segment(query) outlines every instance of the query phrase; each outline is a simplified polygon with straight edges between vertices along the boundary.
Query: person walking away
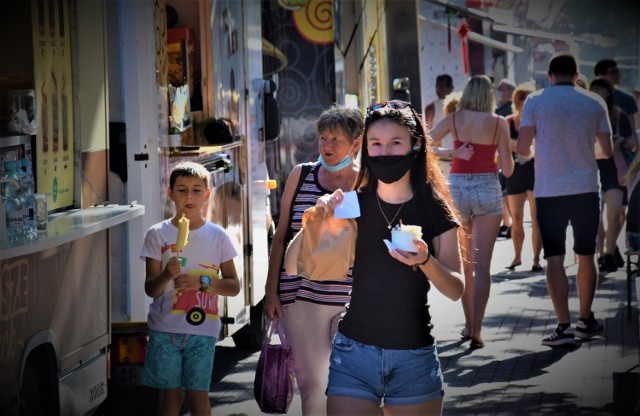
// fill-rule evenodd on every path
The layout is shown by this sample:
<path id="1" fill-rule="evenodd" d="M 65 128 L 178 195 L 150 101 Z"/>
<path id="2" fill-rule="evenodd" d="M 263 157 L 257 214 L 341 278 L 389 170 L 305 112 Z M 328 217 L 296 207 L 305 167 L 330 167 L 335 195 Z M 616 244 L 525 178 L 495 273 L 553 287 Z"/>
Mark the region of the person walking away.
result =
<path id="1" fill-rule="evenodd" d="M 629 216 L 626 227 L 626 242 L 627 252 L 636 253 L 640 253 L 640 153 L 634 159 L 628 166 L 621 150 L 622 140 L 618 137 L 614 145 L 614 158 L 615 162 L 618 167 L 618 173 L 619 181 L 627 186 L 627 192 L 629 196 Z"/>
<path id="2" fill-rule="evenodd" d="M 216 342 L 221 329 L 218 307 L 218 296 L 236 296 L 241 288 L 233 260 L 237 253 L 226 231 L 221 227 L 208 221 L 202 214 L 205 203 L 210 197 L 209 172 L 202 165 L 192 162 L 181 162 L 172 170 L 167 195 L 175 204 L 176 215 L 150 227 L 146 234 L 140 256 L 146 263 L 145 293 L 153 298 L 148 315 L 149 337 L 141 384 L 159 389 L 159 408 L 162 415 L 179 415 L 184 394 L 184 399 L 191 415 L 211 415 L 209 394 Z M 178 241 L 179 236 L 184 237 L 183 241 Z"/>
<path id="3" fill-rule="evenodd" d="M 339 106 L 334 106 L 322 112 L 316 123 L 319 139 L 319 158 L 302 177 L 303 165 L 297 165 L 291 172 L 286 182 L 282 198 L 280 219 L 273 239 L 269 261 L 264 310 L 267 317 L 272 320 L 277 317 L 281 322 L 288 342 L 293 352 L 296 380 L 300 393 L 302 415 L 326 415 L 326 401 L 325 390 L 327 383 L 331 342 L 337 328 L 337 323 L 345 308 L 352 286 L 351 270 L 346 279 L 316 281 L 301 277 L 288 275 L 283 266 L 283 257 L 289 241 L 302 226 L 301 222 L 305 209 L 314 206 L 318 197 L 337 189 L 352 190 L 355 182 L 357 169 L 352 160 L 360 149 L 364 120 L 360 111 Z M 295 191 L 301 180 L 299 192 Z"/>
<path id="4" fill-rule="evenodd" d="M 451 76 L 447 74 L 441 74 L 436 77 L 435 86 L 435 91 L 438 98 L 426 106 L 424 112 L 424 118 L 430 130 L 445 117 L 445 99 L 453 92 L 454 88 L 453 80 Z M 438 158 L 438 163 L 446 178 L 450 171 L 451 159 L 450 155 L 444 154 L 437 154 Z M 443 146 L 447 148 L 452 148 L 452 139 L 451 135 L 446 135 L 438 146 Z"/>
<path id="5" fill-rule="evenodd" d="M 630 118 L 632 131 L 635 132 L 638 127 L 635 122 L 635 114 L 638 113 L 638 105 L 634 96 L 620 89 L 618 86 L 620 79 L 620 70 L 616 61 L 612 59 L 603 59 L 598 61 L 594 67 L 594 73 L 596 77 L 604 77 L 614 86 L 614 101 L 628 116 Z"/>
<path id="6" fill-rule="evenodd" d="M 614 88 L 614 102 L 628 115 L 632 131 L 636 133 L 629 140 L 625 140 L 621 149 L 625 157 L 628 165 L 632 161 L 640 148 L 640 136 L 637 135 L 638 127 L 635 121 L 638 112 L 638 103 L 634 96 L 624 91 L 619 87 L 621 71 L 616 61 L 608 58 L 598 61 L 594 67 L 594 74 L 599 78 L 605 78 L 610 81 Z M 616 260 L 616 266 L 620 267 L 624 267 L 624 260 L 621 255 L 617 245 L 613 254 Z M 625 223 L 626 217 L 626 211 L 622 210 L 619 222 L 621 225 Z"/>
<path id="7" fill-rule="evenodd" d="M 541 342 L 546 346 L 575 345 L 575 337 L 589 339 L 604 332 L 604 323 L 596 318 L 591 309 L 595 294 L 597 275 L 594 256 L 596 249 L 596 238 L 599 220 L 598 172 L 595 153 L 595 140 L 601 146 L 603 157 L 612 156 L 611 129 L 605 101 L 596 94 L 573 85 L 578 76 L 575 58 L 569 53 L 557 53 L 551 59 L 547 70 L 551 86 L 530 94 L 524 103 L 516 152 L 523 157 L 531 157 L 531 145 L 535 136 L 536 142 L 534 165 L 535 169 L 535 184 L 534 191 L 538 221 L 542 239 L 544 257 L 547 261 L 546 276 L 547 284 L 558 322 L 557 328 Z M 577 281 L 579 305 L 578 319 L 575 330 L 571 327 L 571 315 L 569 309 L 569 283 L 564 267 L 566 231 L 570 222 L 572 227 L 574 240 L 573 249 L 578 259 Z"/>
<path id="8" fill-rule="evenodd" d="M 534 163 L 533 158 L 523 158 L 516 154 L 516 147 L 521 118 L 522 107 L 527 96 L 536 89 L 532 83 L 523 83 L 516 87 L 513 93 L 513 104 L 514 112 L 507 117 L 510 133 L 512 154 L 514 159 L 514 167 L 513 174 L 506 181 L 507 201 L 512 220 L 511 235 L 514 248 L 514 258 L 507 269 L 513 270 L 522 264 L 521 255 L 525 236 L 524 223 L 524 212 L 525 202 L 528 202 L 531 220 L 531 236 L 533 252 L 533 263 L 531 269 L 532 273 L 544 270 L 540 264 L 540 256 L 542 249 L 542 245 L 536 217 L 535 200 L 533 195 L 534 183 Z"/>
<path id="9" fill-rule="evenodd" d="M 503 78 L 498 84 L 496 88 L 496 98 L 497 106 L 495 113 L 504 117 L 505 118 L 513 113 L 513 105 L 512 96 L 516 87 L 517 86 L 506 78 Z M 499 171 L 498 176 L 500 181 L 503 198 L 503 214 L 502 223 L 499 230 L 498 237 L 507 239 L 511 237 L 513 222 L 512 216 L 510 210 L 510 205 L 507 200 L 507 180 L 500 170 Z"/>
<path id="10" fill-rule="evenodd" d="M 433 336 L 428 294 L 432 286 L 452 300 L 459 299 L 464 290 L 458 241 L 458 219 L 445 180 L 435 161 L 426 127 L 408 102 L 392 101 L 371 105 L 367 111 L 361 156 L 361 168 L 357 178 L 356 186 L 361 215 L 356 219 L 358 232 L 353 270 L 353 289 L 346 313 L 339 323 L 339 330 L 334 339 L 330 360 L 327 406 L 328 415 L 378 415 L 383 414 L 427 415 L 441 414 L 443 401 L 443 377 Z M 388 248 L 382 240 L 391 238 L 391 229 L 401 224 L 421 227 L 422 237 L 414 237 L 415 252 Z M 328 216 L 343 199 L 343 192 L 338 190 L 319 199 L 317 204 Z"/>
<path id="11" fill-rule="evenodd" d="M 485 75 L 471 77 L 458 104 L 457 111 L 440 122 L 430 133 L 436 143 L 447 133 L 453 133 L 455 151 L 449 180 L 449 184 L 456 207 L 460 213 L 464 234 L 461 242 L 463 246 L 465 285 L 466 289 L 462 301 L 465 318 L 465 326 L 461 333 L 462 338 L 471 340 L 471 348 L 481 348 L 485 345 L 481 335 L 482 325 L 490 293 L 491 280 L 490 265 L 496 238 L 503 212 L 503 202 L 501 188 L 498 178 L 498 165 L 496 161 L 496 150 L 499 157 L 500 166 L 506 178 L 512 175 L 514 164 L 509 145 L 509 131 L 506 119 L 494 113 L 495 101 L 491 80 Z M 466 150 L 472 150 L 467 154 L 462 154 Z"/>
<path id="12" fill-rule="evenodd" d="M 598 265 L 600 272 L 615 272 L 620 267 L 624 266 L 624 261 L 616 243 L 623 226 L 622 222 L 626 216 L 624 212 L 627 201 L 626 187 L 619 182 L 617 169 L 613 156 L 606 159 L 597 159 L 601 189 L 601 216 L 597 240 Z M 622 109 L 615 104 L 613 86 L 605 77 L 594 79 L 590 85 L 590 90 L 602 97 L 607 106 L 610 121 L 613 131 L 613 141 L 615 142 L 619 136 L 623 144 L 626 140 L 634 138 L 629 119 Z M 603 214 L 606 210 L 606 228 Z"/>
<path id="13" fill-rule="evenodd" d="M 513 100 L 512 102 L 513 93 L 516 89 L 516 85 L 508 79 L 504 78 L 498 84 L 496 88 L 496 97 L 497 107 L 495 113 L 502 116 L 506 118 L 508 116 L 513 113 Z"/>

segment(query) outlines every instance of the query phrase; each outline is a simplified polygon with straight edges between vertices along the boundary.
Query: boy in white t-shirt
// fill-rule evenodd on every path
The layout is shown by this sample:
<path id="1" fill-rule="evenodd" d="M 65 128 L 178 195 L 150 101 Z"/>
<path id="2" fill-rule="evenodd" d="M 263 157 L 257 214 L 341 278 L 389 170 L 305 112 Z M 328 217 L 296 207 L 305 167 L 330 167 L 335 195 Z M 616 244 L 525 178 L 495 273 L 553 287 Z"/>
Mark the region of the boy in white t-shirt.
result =
<path id="1" fill-rule="evenodd" d="M 148 315 L 149 337 L 142 380 L 142 384 L 159 389 L 160 408 L 166 414 L 179 414 L 184 390 L 186 403 L 191 415 L 211 415 L 211 410 L 208 397 L 211 381 L 216 341 L 221 329 L 221 323 L 218 314 L 218 296 L 236 296 L 241 288 L 233 260 L 237 253 L 226 231 L 221 227 L 208 221 L 202 214 L 205 203 L 210 197 L 209 173 L 202 165 L 192 162 L 182 162 L 172 170 L 167 195 L 175 203 L 176 215 L 150 227 L 146 234 L 140 257 L 146 261 L 145 293 L 153 299 Z M 189 232 L 186 246 L 178 254 L 175 245 L 179 231 L 179 220 L 184 215 L 189 221 Z"/>

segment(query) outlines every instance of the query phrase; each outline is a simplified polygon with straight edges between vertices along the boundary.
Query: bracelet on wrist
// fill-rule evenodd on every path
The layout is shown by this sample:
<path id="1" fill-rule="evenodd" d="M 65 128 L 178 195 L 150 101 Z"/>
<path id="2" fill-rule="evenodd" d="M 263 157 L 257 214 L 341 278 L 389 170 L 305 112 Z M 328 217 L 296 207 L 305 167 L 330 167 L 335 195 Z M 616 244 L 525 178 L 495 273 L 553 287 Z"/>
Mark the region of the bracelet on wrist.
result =
<path id="1" fill-rule="evenodd" d="M 427 251 L 427 258 L 421 263 L 417 263 L 411 266 L 414 271 L 416 271 L 422 266 L 426 265 L 429 261 L 431 257 L 431 255 L 429 251 Z"/>

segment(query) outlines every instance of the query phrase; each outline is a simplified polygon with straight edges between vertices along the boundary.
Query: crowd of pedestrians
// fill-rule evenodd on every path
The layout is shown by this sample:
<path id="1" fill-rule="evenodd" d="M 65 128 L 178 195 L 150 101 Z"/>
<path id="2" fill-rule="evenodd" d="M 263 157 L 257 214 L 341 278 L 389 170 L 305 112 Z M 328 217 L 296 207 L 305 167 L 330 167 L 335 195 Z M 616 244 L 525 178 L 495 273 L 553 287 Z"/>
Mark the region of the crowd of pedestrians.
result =
<path id="1" fill-rule="evenodd" d="M 627 249 L 640 251 L 640 155 L 634 117 L 638 111 L 635 98 L 617 89 L 620 71 L 615 61 L 606 58 L 595 65 L 593 81 L 580 76 L 575 58 L 570 53 L 557 53 L 548 64 L 549 86 L 538 90 L 530 81 L 518 85 L 503 79 L 494 89 L 493 80 L 485 75 L 472 76 L 460 92 L 455 92 L 451 76 L 443 74 L 436 78 L 437 99 L 419 115 L 409 102 L 396 100 L 370 105 L 365 113 L 336 105 L 322 112 L 317 122 L 319 160 L 298 165 L 291 171 L 283 192 L 281 215 L 271 248 L 265 299 L 265 317 L 280 320 L 293 354 L 296 381 L 300 392 L 302 414 L 378 414 L 381 405 L 392 414 L 438 414 L 443 411 L 443 382 L 436 342 L 431 333 L 432 312 L 427 298 L 432 286 L 454 302 L 460 298 L 465 320 L 460 336 L 473 349 L 483 348 L 482 328 L 491 288 L 490 268 L 495 242 L 507 224 L 515 255 L 506 268 L 513 271 L 522 265 L 525 205 L 529 203 L 533 257 L 530 271 L 544 273 L 558 324 L 551 334 L 541 336 L 541 344 L 552 347 L 576 344 L 576 338 L 589 339 L 603 334 L 604 324 L 592 311 L 599 273 L 615 271 L 625 263 L 616 243 L 626 221 Z M 147 265 L 146 291 L 154 300 L 148 317 L 152 333 L 144 375 L 145 384 L 161 389 L 161 407 L 177 409 L 184 398 L 194 415 L 208 412 L 206 392 L 214 362 L 199 367 L 197 357 L 213 354 L 219 321 L 207 317 L 200 323 L 187 307 L 196 301 L 186 294 L 235 296 L 240 288 L 232 259 L 236 255 L 224 230 L 205 221 L 199 211 L 211 193 L 205 170 L 197 165 L 182 166 L 172 173 L 168 194 L 177 205 L 178 215 L 149 229 L 141 256 Z M 302 225 L 303 212 L 313 206 L 329 217 L 350 191 L 355 191 L 360 210 L 354 262 L 347 275 L 328 280 L 317 280 L 288 274 L 282 263 L 286 247 Z M 569 280 L 565 270 L 566 234 L 571 225 L 577 261 L 578 311 L 572 314 L 569 307 Z M 391 229 L 407 224 L 420 226 L 423 234 L 413 240 L 414 252 L 383 245 L 391 236 Z M 196 278 L 182 268 L 198 268 L 203 246 L 217 246 L 216 273 Z M 165 242 L 176 241 L 184 213 L 195 243 L 183 250 Z"/>
<path id="2" fill-rule="evenodd" d="M 437 359 L 435 340 L 428 336 L 430 313 L 412 315 L 409 311 L 429 307 L 425 300 L 431 284 L 454 300 L 461 296 L 465 323 L 460 335 L 474 350 L 485 346 L 481 330 L 491 288 L 490 267 L 495 239 L 502 236 L 513 240 L 514 256 L 506 268 L 514 271 L 523 264 L 525 204 L 529 204 L 533 258 L 531 272 L 545 272 L 549 294 L 557 317 L 557 327 L 548 335 L 541 334 L 541 344 L 553 347 L 576 344 L 576 338 L 589 339 L 603 334 L 604 324 L 591 310 L 599 274 L 621 268 L 620 248 L 615 245 L 625 220 L 626 206 L 640 179 L 637 138 L 629 116 L 638 110 L 625 99 L 626 111 L 614 99 L 620 95 L 615 87 L 619 71 L 610 59 L 598 63 L 593 81 L 578 73 L 575 57 L 565 52 L 551 58 L 548 70 L 550 86 L 539 90 L 531 81 L 517 85 L 504 79 L 494 88 L 491 78 L 481 75 L 471 77 L 461 92 L 455 92 L 451 77 L 444 73 L 435 79 L 437 99 L 426 107 L 421 118 L 407 102 L 398 101 L 376 104 L 367 109 L 356 181 L 314 189 L 314 193 L 326 193 L 315 202 L 330 215 L 348 190 L 356 190 L 361 208 L 350 298 L 345 300 L 344 311 L 327 315 L 325 321 L 337 321 L 339 331 L 331 330 L 332 345 L 323 344 L 323 353 L 301 367 L 301 393 L 303 414 L 311 414 L 304 381 L 311 370 L 317 372 L 315 391 L 318 404 L 326 393 L 329 414 L 372 413 L 382 404 L 382 390 L 389 389 L 384 396 L 385 409 L 438 413 L 442 406 L 441 376 L 430 356 Z M 288 328 L 294 335 L 315 321 L 290 307 L 281 308 L 274 300 L 288 295 L 292 282 L 301 278 L 288 276 L 279 267 L 286 238 L 273 250 L 267 298 L 267 316 L 299 321 L 298 329 Z M 389 229 L 402 222 L 423 225 L 424 237 L 416 240 L 417 253 L 385 247 L 377 243 L 386 237 Z M 573 250 L 578 262 L 577 280 L 579 307 L 576 315 L 569 309 L 569 281 L 564 268 L 566 234 L 570 225 L 573 233 Z M 426 361 L 408 368 L 400 365 L 400 353 L 420 350 Z M 294 356 L 314 351 L 308 343 L 293 344 Z M 405 383 L 419 383 L 418 391 L 397 387 Z M 295 304 L 315 302 L 297 294 Z M 390 374 L 382 385 L 374 374 Z M 372 374 L 360 374 L 365 361 Z M 282 218 L 280 227 L 289 228 L 288 218 Z M 638 218 L 628 225 L 637 228 Z M 348 142 L 359 142 L 355 135 Z M 302 310 L 319 307 L 311 304 Z M 390 312 L 395 320 L 387 322 Z M 639 203 L 636 189 L 634 204 Z M 333 167 L 323 163 L 325 171 Z M 416 333 L 410 328 L 424 328 Z"/>

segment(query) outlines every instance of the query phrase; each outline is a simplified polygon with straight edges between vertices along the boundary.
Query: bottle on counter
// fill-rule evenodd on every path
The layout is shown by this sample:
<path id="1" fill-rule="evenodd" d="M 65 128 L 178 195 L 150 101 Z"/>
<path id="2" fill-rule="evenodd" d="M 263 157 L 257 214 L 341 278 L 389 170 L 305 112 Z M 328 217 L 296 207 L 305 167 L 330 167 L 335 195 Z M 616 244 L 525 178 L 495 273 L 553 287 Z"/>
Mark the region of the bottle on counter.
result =
<path id="1" fill-rule="evenodd" d="M 25 219 L 26 223 L 23 224 L 25 237 L 31 239 L 37 237 L 37 226 L 36 205 L 36 201 L 34 197 L 35 187 L 35 182 L 31 165 L 29 159 L 25 157 L 19 162 L 21 165 L 21 169 L 23 173 L 24 209 L 26 213 Z"/>
<path id="2" fill-rule="evenodd" d="M 6 228 L 7 237 L 10 242 L 21 241 L 23 238 L 24 229 L 23 222 L 23 207 L 19 196 L 20 188 L 20 179 L 17 170 L 17 162 L 12 160 L 8 160 L 4 162 L 4 173 L 0 179 L 2 195 L 2 204 L 5 206 Z"/>

